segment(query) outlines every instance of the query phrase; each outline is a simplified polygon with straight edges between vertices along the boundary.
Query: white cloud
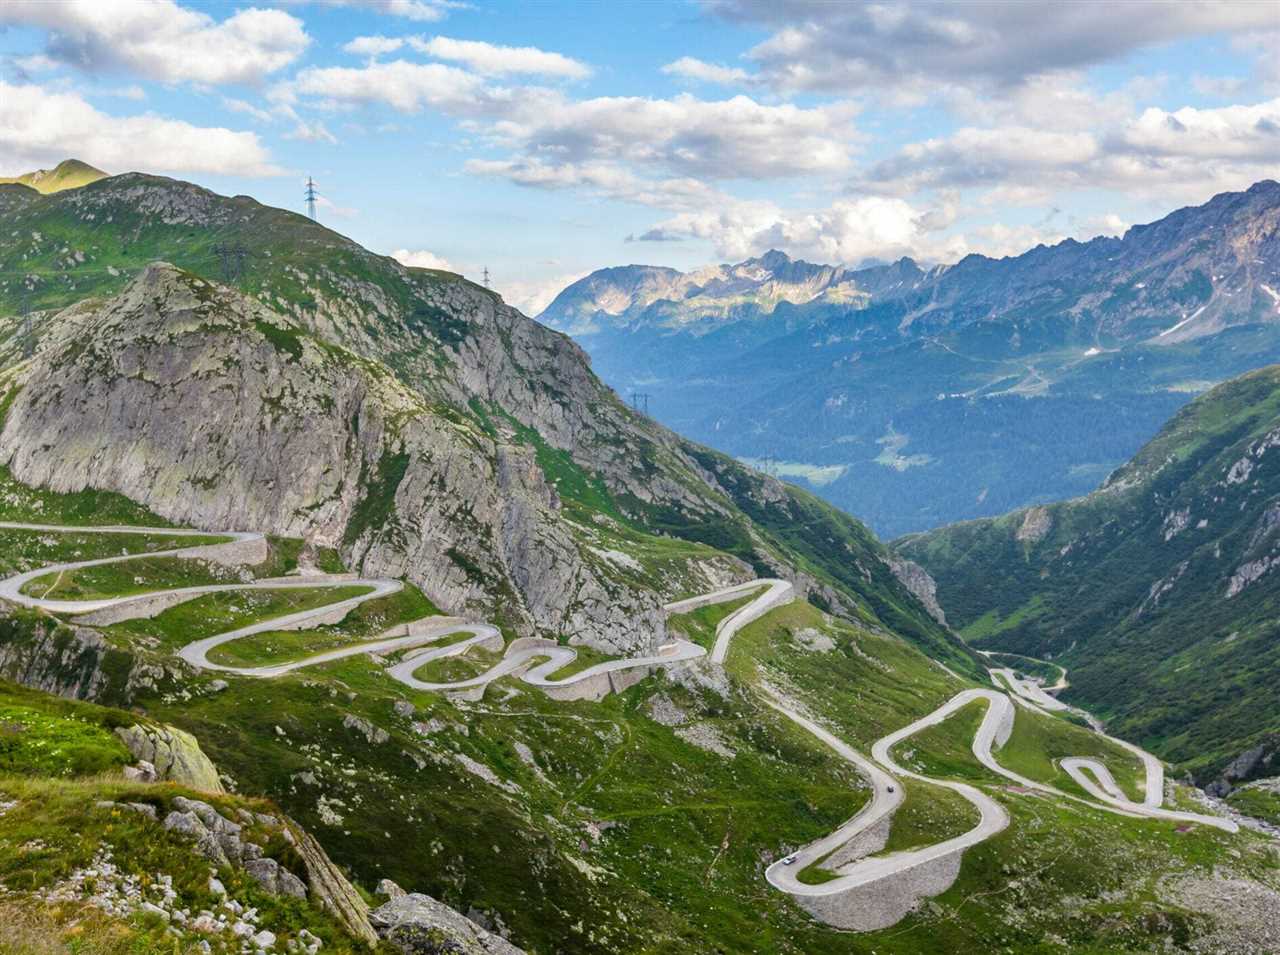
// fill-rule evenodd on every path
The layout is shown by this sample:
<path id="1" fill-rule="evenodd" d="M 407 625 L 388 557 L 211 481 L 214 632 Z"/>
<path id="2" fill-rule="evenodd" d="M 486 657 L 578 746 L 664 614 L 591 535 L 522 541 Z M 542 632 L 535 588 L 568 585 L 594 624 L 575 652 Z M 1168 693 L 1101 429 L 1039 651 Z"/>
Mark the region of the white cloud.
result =
<path id="1" fill-rule="evenodd" d="M 1197 73 L 1192 76 L 1191 83 L 1194 90 L 1204 96 L 1222 99 L 1228 99 L 1239 95 L 1248 83 L 1244 77 L 1232 76 L 1211 76 Z"/>
<path id="2" fill-rule="evenodd" d="M 270 113 L 244 100 L 224 96 L 221 101 L 224 108 L 229 111 L 248 115 L 261 122 L 272 122 L 272 117 Z"/>
<path id="3" fill-rule="evenodd" d="M 362 67 L 345 68 L 339 67 L 311 68 L 300 71 L 292 82 L 277 89 L 277 99 L 287 100 L 298 94 L 322 97 L 322 101 L 338 104 L 386 104 L 404 113 L 413 113 L 429 107 L 460 113 L 478 108 L 485 94 L 483 82 L 479 77 L 458 68 L 437 63 L 425 64 L 397 60 L 367 64 Z"/>
<path id="4" fill-rule="evenodd" d="M 373 57 L 383 55 L 401 49 L 405 43 L 404 38 L 377 35 L 357 37 L 345 44 L 342 48 L 345 52 L 355 55 Z"/>
<path id="5" fill-rule="evenodd" d="M 447 0 L 319 0 L 323 5 L 366 8 L 383 14 L 421 22 L 434 22 L 446 17 L 448 9 L 465 5 Z"/>
<path id="6" fill-rule="evenodd" d="M 359 210 L 354 208 L 342 206 L 335 203 L 323 195 L 317 195 L 316 202 L 318 208 L 328 214 L 340 218 L 347 219 L 356 218 L 359 214 Z"/>
<path id="7" fill-rule="evenodd" d="M 707 101 L 685 94 L 669 99 L 613 96 L 574 101 L 552 91 L 533 92 L 513 99 L 504 117 L 492 127 L 498 139 L 537 157 L 554 156 L 557 162 L 620 161 L 662 168 L 680 175 L 717 179 L 749 178 L 761 179 L 835 173 L 848 169 L 856 134 L 851 121 L 857 109 L 846 103 L 804 108 L 789 104 L 766 105 L 742 95 L 727 100 Z"/>
<path id="8" fill-rule="evenodd" d="M 417 250 L 399 249 L 392 252 L 390 256 L 405 266 L 448 271 L 456 271 L 452 264 L 447 260 L 427 250 Z"/>
<path id="9" fill-rule="evenodd" d="M 1251 159 L 1280 165 L 1280 97 L 1271 101 L 1249 106 L 1235 105 L 1212 109 L 1183 108 L 1173 112 L 1151 107 L 1127 125 L 1121 135 L 1123 145 L 1134 151 L 1154 155 L 1224 159 Z"/>
<path id="10" fill-rule="evenodd" d="M 477 73 L 488 76 L 499 76 L 516 74 L 539 75 L 572 79 L 581 79 L 590 75 L 591 71 L 587 65 L 559 53 L 546 51 L 537 48 L 502 46 L 480 41 L 462 40 L 439 36 L 429 39 L 411 38 L 407 41 L 416 50 L 439 59 L 462 63 Z"/>
<path id="11" fill-rule="evenodd" d="M 307 142 L 321 142 L 333 145 L 337 144 L 338 140 L 325 126 L 321 121 L 308 121 L 300 119 L 296 122 L 294 129 L 285 136 L 290 139 Z"/>
<path id="12" fill-rule="evenodd" d="M 906 145 L 897 154 L 872 166 L 858 181 L 858 188 L 905 197 L 936 187 L 986 189 L 988 204 L 1025 198 L 1024 205 L 1059 190 L 1111 189 L 1133 196 L 1201 201 L 1213 192 L 1245 188 L 1260 179 L 1280 175 L 1280 98 L 1253 105 L 1239 105 L 1210 109 L 1185 108 L 1170 112 L 1156 108 L 1100 125 L 1091 133 L 1021 126 L 964 127 L 949 136 Z M 1054 113 L 1048 112 L 1041 122 L 1054 123 Z"/>
<path id="13" fill-rule="evenodd" d="M 776 89 L 842 92 L 864 89 L 908 89 L 948 84 L 994 87 L 1012 85 L 1045 71 L 1081 68 L 1113 59 L 1144 47 L 1193 36 L 1243 33 L 1275 28 L 1275 5 L 1253 0 L 1220 0 L 1212 3 L 1154 0 L 1138 3 L 1064 3 L 1059 0 L 972 0 L 963 4 L 938 0 L 888 0 L 878 3 L 829 3 L 812 0 L 711 0 L 710 7 L 727 19 L 766 26 L 776 31 L 746 54 Z"/>
<path id="14" fill-rule="evenodd" d="M 849 102 L 812 107 L 762 104 L 744 95 L 712 102 L 685 93 L 669 99 L 637 97 L 601 97 L 579 100 L 547 87 L 490 87 L 474 72 L 438 63 L 415 63 L 400 59 L 351 67 L 308 68 L 300 71 L 291 83 L 278 85 L 271 94 L 275 102 L 292 103 L 300 96 L 317 98 L 321 107 L 382 104 L 410 114 L 430 107 L 479 124 L 473 127 L 497 142 L 524 154 L 509 164 L 536 167 L 541 175 L 550 167 L 605 162 L 650 166 L 679 177 L 767 179 L 838 173 L 850 167 L 852 150 L 859 137 L 852 122 L 858 108 Z"/>
<path id="15" fill-rule="evenodd" d="M 533 316 L 540 314 L 563 289 L 589 274 L 589 270 L 560 274 L 547 278 L 496 281 L 495 289 L 503 296 L 504 301 L 528 315 Z"/>
<path id="16" fill-rule="evenodd" d="M 770 202 L 743 201 L 712 210 L 678 214 L 660 223 L 639 238 L 643 241 L 667 240 L 681 236 L 711 241 L 719 257 L 736 260 L 761 253 L 773 247 L 816 261 L 855 264 L 868 257 L 889 258 L 905 255 L 937 259 L 955 253 L 957 246 L 942 246 L 931 234 L 950 222 L 951 216 L 947 210 L 920 210 L 903 199 L 877 196 L 838 199 L 825 209 L 799 212 L 782 210 Z"/>
<path id="17" fill-rule="evenodd" d="M 546 189 L 580 188 L 602 197 L 667 209 L 704 208 L 727 199 L 723 194 L 696 178 L 644 179 L 620 164 L 603 162 L 565 163 L 547 163 L 535 157 L 507 160 L 469 160 L 464 168 L 472 174 L 505 179 L 518 185 Z"/>
<path id="18" fill-rule="evenodd" d="M 677 76 L 694 81 L 724 85 L 741 85 L 751 82 L 752 78 L 744 69 L 705 62 L 693 57 L 685 56 L 663 66 L 661 70 L 664 74 Z"/>
<path id="19" fill-rule="evenodd" d="M 219 22 L 204 13 L 183 7 L 170 0 L 62 0 L 56 3 L 39 0 L 8 0 L 0 6 L 0 23 L 47 29 L 46 57 L 91 73 L 122 70 L 165 83 L 189 82 L 198 84 L 255 83 L 293 63 L 310 42 L 301 21 L 281 10 L 243 9 Z"/>
<path id="20" fill-rule="evenodd" d="M 53 162 L 73 156 L 105 169 L 185 173 L 197 172 L 249 176 L 279 175 L 282 171 L 272 163 L 268 152 L 254 133 L 235 131 L 219 127 L 199 127 L 186 122 L 153 115 L 113 116 L 100 112 L 75 93 L 50 91 L 34 85 L 13 85 L 0 81 L 0 154 L 18 165 Z"/>
<path id="21" fill-rule="evenodd" d="M 132 84 L 124 87 L 117 87 L 102 91 L 104 94 L 134 101 L 142 101 L 146 99 L 147 95 L 140 85 Z"/>

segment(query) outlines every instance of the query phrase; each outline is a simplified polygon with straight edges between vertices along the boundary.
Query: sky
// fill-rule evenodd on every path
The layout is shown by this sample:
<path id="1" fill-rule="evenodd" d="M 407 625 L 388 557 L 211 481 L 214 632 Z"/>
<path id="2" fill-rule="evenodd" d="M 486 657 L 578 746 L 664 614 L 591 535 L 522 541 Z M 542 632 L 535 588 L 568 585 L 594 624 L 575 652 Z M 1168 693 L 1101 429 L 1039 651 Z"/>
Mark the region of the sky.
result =
<path id="1" fill-rule="evenodd" d="M 952 263 L 967 254 L 1011 255 L 1043 243 L 1110 234 L 1280 173 L 1280 0 L 1162 0 L 832 3 L 813 0 L 652 0 L 643 3 L 467 0 L 261 0 L 256 4 L 126 0 L 5 0 L 0 5 L 0 175 L 13 175 L 75 156 L 112 173 L 137 170 L 176 177 L 302 212 L 304 178 L 319 183 L 321 221 L 375 251 L 479 279 L 485 267 L 505 299 L 534 315 L 565 285 L 598 268 L 642 262 L 688 269 L 779 249 L 810 261 L 855 265 L 910 255 L 924 263 Z"/>

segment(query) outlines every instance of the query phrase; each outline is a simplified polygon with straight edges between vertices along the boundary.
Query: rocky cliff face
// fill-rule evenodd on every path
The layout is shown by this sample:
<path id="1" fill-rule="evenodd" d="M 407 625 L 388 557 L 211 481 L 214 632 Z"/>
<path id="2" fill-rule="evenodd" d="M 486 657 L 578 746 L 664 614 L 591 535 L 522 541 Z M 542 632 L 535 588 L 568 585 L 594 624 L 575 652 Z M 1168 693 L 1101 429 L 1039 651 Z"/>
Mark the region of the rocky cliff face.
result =
<path id="1" fill-rule="evenodd" d="M 9 405 L 0 438 L 0 458 L 20 480 L 66 491 L 95 487 L 119 491 L 171 519 L 210 527 L 258 529 L 338 546 L 351 567 L 410 579 L 446 611 L 495 616 L 519 632 L 563 636 L 617 653 L 649 648 L 663 637 L 662 602 L 764 569 L 795 578 L 803 589 L 830 589 L 833 606 L 866 607 L 870 599 L 902 608 L 935 638 L 946 639 L 922 608 L 887 572 L 885 549 L 861 528 L 829 508 L 805 506 L 816 563 L 760 523 L 787 515 L 793 491 L 779 487 L 774 504 L 748 510 L 725 486 L 764 488 L 769 479 L 728 462 L 709 470 L 702 450 L 632 411 L 592 373 L 586 355 L 566 337 L 527 318 L 489 291 L 448 273 L 406 268 L 300 216 L 159 177 L 125 174 L 55 195 L 0 192 L 0 311 L 22 299 L 39 309 L 29 323 L 0 318 L 0 392 Z M 230 287 L 210 280 L 226 243 L 244 247 L 248 266 Z M 849 553 L 886 572 L 867 585 L 846 573 Z"/>
<path id="2" fill-rule="evenodd" d="M 619 650 L 647 646 L 661 634 L 660 595 L 603 579 L 557 516 L 558 496 L 536 464 L 533 453 L 438 415 L 382 368 L 319 340 L 262 306 L 173 267 L 152 265 L 119 296 L 104 305 L 74 306 L 50 322 L 45 347 L 26 373 L 0 438 L 7 462 L 21 481 L 63 491 L 109 486 L 170 519 L 208 528 L 259 529 L 345 547 L 368 573 L 408 577 L 443 607 L 492 613 L 495 594 L 507 594 L 514 623 L 561 632 Z"/>

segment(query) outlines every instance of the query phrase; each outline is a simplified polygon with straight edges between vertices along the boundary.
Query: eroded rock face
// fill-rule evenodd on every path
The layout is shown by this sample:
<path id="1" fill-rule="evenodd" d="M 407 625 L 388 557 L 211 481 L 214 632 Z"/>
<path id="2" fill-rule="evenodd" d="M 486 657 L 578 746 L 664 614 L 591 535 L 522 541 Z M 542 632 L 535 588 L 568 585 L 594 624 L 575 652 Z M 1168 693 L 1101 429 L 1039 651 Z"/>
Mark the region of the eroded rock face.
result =
<path id="1" fill-rule="evenodd" d="M 342 547 L 352 563 L 368 574 L 405 576 L 451 612 L 488 614 L 500 601 L 513 625 L 526 632 L 551 631 L 615 653 L 651 649 L 665 634 L 659 594 L 631 585 L 605 562 L 588 559 L 558 513 L 559 499 L 529 448 L 457 423 L 378 366 L 308 336 L 295 324 L 259 304 L 173 267 L 156 263 L 107 304 L 73 306 L 52 319 L 46 341 L 10 410 L 0 440 L 0 456 L 24 482 L 70 493 L 91 486 L 116 490 L 175 521 L 213 529 L 256 529 Z M 576 426 L 544 398 L 526 395 L 526 411 L 548 435 L 565 435 Z M 475 354 L 457 369 L 464 381 L 481 373 L 483 356 Z M 488 380 L 471 386 L 494 395 L 517 386 Z M 529 358 L 548 357 L 543 342 L 529 342 Z M 509 319 L 513 342 L 533 333 Z M 545 365 L 530 374 L 554 376 Z"/>
<path id="2" fill-rule="evenodd" d="M 417 893 L 410 893 L 393 899 L 370 913 L 370 921 L 379 934 L 406 955 L 524 955 L 524 951 L 497 935 L 493 934 L 449 907 L 428 896 Z"/>
<path id="3" fill-rule="evenodd" d="M 895 558 L 890 561 L 890 566 L 898 580 L 917 598 L 933 618 L 941 624 L 946 625 L 946 619 L 944 611 L 937 599 L 937 585 L 932 576 L 921 566 L 913 561 L 902 558 Z"/>

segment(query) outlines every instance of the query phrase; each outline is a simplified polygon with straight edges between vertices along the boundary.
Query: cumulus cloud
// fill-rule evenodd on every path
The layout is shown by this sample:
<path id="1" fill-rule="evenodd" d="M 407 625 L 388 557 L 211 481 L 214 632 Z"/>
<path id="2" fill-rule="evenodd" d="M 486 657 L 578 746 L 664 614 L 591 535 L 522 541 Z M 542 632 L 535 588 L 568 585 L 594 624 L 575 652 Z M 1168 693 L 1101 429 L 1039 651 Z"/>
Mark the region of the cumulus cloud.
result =
<path id="1" fill-rule="evenodd" d="M 428 250 L 411 250 L 402 248 L 392 252 L 390 256 L 405 266 L 448 271 L 456 271 L 453 265 L 447 260 Z"/>
<path id="2" fill-rule="evenodd" d="M 550 163 L 535 157 L 501 160 L 469 160 L 464 168 L 472 174 L 504 179 L 521 186 L 551 190 L 564 189 L 581 189 L 601 197 L 666 209 L 703 208 L 727 200 L 726 196 L 700 179 L 689 177 L 643 178 L 624 166 L 608 162 Z"/>
<path id="3" fill-rule="evenodd" d="M 1042 72 L 1087 67 L 1151 45 L 1205 34 L 1242 34 L 1275 28 L 1274 6 L 1252 0 L 1220 0 L 1214 3 L 1154 0 L 1141 3 L 1073 4 L 1050 0 L 1023 0 L 1019 3 L 979 0 L 959 4 L 940 0 L 891 0 L 879 3 L 831 3 L 820 0 L 711 0 L 710 8 L 725 18 L 773 29 L 774 33 L 747 53 L 765 80 L 777 89 L 840 92 L 871 88 L 883 89 L 942 84 L 999 86 L 1017 83 Z"/>
<path id="4" fill-rule="evenodd" d="M 591 75 L 590 67 L 579 61 L 555 52 L 546 51 L 533 47 L 517 47 L 498 45 L 480 41 L 462 40 L 440 36 L 425 38 L 420 36 L 390 37 L 377 35 L 356 37 L 341 48 L 349 54 L 374 58 L 407 48 L 438 59 L 462 64 L 473 72 L 484 76 L 537 75 L 556 78 L 581 79 Z"/>
<path id="5" fill-rule="evenodd" d="M 838 199 L 825 209 L 802 211 L 783 210 L 768 201 L 742 201 L 716 209 L 678 214 L 660 223 L 638 238 L 650 242 L 685 237 L 708 240 L 721 258 L 741 259 L 773 248 L 781 248 L 818 262 L 856 263 L 868 257 L 886 258 L 907 255 L 936 259 L 953 254 L 960 246 L 947 246 L 930 235 L 951 220 L 944 210 L 920 209 L 900 198 L 865 196 Z"/>
<path id="6" fill-rule="evenodd" d="M 1280 97 L 1268 102 L 1252 105 L 1235 105 L 1212 109 L 1183 108 L 1173 112 L 1150 107 L 1123 129 L 1119 140 L 1129 149 L 1151 155 L 1194 157 L 1212 159 L 1251 159 L 1280 165 Z"/>
<path id="7" fill-rule="evenodd" d="M 661 70 L 664 74 L 677 76 L 693 81 L 725 85 L 740 85 L 751 82 L 752 78 L 744 69 L 709 63 L 693 57 L 685 56 L 663 66 Z"/>
<path id="8" fill-rule="evenodd" d="M 563 289 L 589 274 L 589 270 L 552 275 L 546 278 L 531 279 L 497 280 L 495 284 L 496 289 L 503 297 L 504 301 L 531 316 L 539 315 Z"/>
<path id="9" fill-rule="evenodd" d="M 1244 188 L 1261 178 L 1280 175 L 1280 98 L 1266 102 L 1209 109 L 1185 108 L 1174 111 L 1152 108 L 1090 133 L 1023 126 L 964 127 L 948 136 L 909 144 L 893 156 L 875 164 L 857 182 L 859 188 L 896 195 L 911 195 L 934 187 L 992 189 L 994 198 L 1013 197 L 1022 189 L 1033 194 L 1062 189 L 1113 189 L 1132 194 L 1196 199 L 1216 190 Z"/>
<path id="10" fill-rule="evenodd" d="M 601 97 L 575 101 L 553 91 L 514 99 L 504 117 L 492 127 L 496 137 L 535 156 L 556 156 L 558 162 L 621 161 L 659 167 L 679 175 L 715 179 L 762 179 L 842 172 L 849 167 L 856 135 L 851 121 L 856 111 L 849 103 L 806 108 L 790 104 L 764 105 L 744 95 L 718 101 L 701 100 L 685 93 L 670 99 L 631 97 Z"/>
<path id="11" fill-rule="evenodd" d="M 466 4 L 452 0 L 281 0 L 281 2 L 302 5 L 313 2 L 321 6 L 361 8 L 386 15 L 421 22 L 433 22 L 443 19 L 451 8 L 466 6 Z"/>
<path id="12" fill-rule="evenodd" d="M 439 63 L 418 63 L 400 60 L 370 62 L 358 67 L 307 68 L 290 83 L 279 86 L 274 94 L 279 101 L 294 102 L 300 97 L 314 97 L 323 106 L 382 104 L 410 114 L 430 107 L 462 119 L 488 123 L 479 129 L 495 142 L 521 152 L 523 161 L 511 164 L 514 178 L 546 174 L 551 164 L 577 169 L 588 163 L 620 162 L 660 168 L 667 174 L 715 179 L 750 178 L 760 179 L 838 173 L 850 167 L 852 150 L 859 138 L 852 121 L 858 110 L 853 104 L 841 102 L 815 107 L 763 104 L 743 94 L 726 100 L 704 100 L 685 93 L 672 98 L 624 97 L 571 98 L 559 90 L 532 86 L 510 88 L 491 86 L 474 71 Z M 486 68 L 500 68 L 496 60 Z"/>
<path id="13" fill-rule="evenodd" d="M 428 107 L 454 112 L 468 112 L 478 108 L 485 94 L 483 81 L 472 73 L 447 65 L 435 63 L 426 64 L 396 60 L 368 64 L 362 67 L 328 67 L 303 69 L 292 82 L 277 89 L 273 95 L 279 100 L 288 101 L 300 94 L 319 97 L 322 104 L 384 104 L 405 113 L 414 113 Z"/>
<path id="14" fill-rule="evenodd" d="M 71 154 L 101 168 L 179 173 L 210 173 L 249 176 L 279 175 L 282 171 L 272 163 L 268 152 L 255 134 L 218 127 L 203 127 L 154 115 L 112 116 L 99 111 L 75 93 L 50 91 L 34 85 L 13 85 L 0 81 L 0 153 L 19 166 L 60 161 Z"/>
<path id="15" fill-rule="evenodd" d="M 564 55 L 531 47 L 517 47 L 497 45 L 482 41 L 462 40 L 440 36 L 429 39 L 409 38 L 408 43 L 420 52 L 436 58 L 461 63 L 477 73 L 488 76 L 499 76 L 516 74 L 535 75 L 573 79 L 581 79 L 590 75 L 591 71 L 587 65 Z"/>
<path id="16" fill-rule="evenodd" d="M 88 72 L 126 71 L 164 83 L 190 82 L 198 84 L 255 83 L 293 63 L 310 42 L 301 21 L 281 10 L 248 8 L 237 12 L 219 22 L 204 13 L 183 7 L 170 0 L 150 0 L 144 4 L 127 0 L 64 0 L 55 4 L 44 0 L 10 0 L 0 6 L 0 24 L 36 27 L 47 30 L 46 58 Z"/>
<path id="17" fill-rule="evenodd" d="M 388 37 L 380 35 L 356 37 L 342 46 L 343 51 L 354 55 L 374 57 L 400 50 L 405 45 L 405 39 L 400 37 Z"/>

